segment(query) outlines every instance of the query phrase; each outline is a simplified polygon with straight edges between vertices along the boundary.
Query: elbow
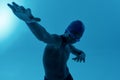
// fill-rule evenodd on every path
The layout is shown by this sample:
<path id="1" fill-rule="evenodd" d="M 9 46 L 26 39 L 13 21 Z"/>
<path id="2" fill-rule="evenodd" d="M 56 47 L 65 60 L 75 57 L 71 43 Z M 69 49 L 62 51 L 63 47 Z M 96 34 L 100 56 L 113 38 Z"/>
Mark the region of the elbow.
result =
<path id="1" fill-rule="evenodd" d="M 36 35 L 37 40 L 41 41 L 45 43 L 49 43 L 50 42 L 50 38 L 42 36 L 40 36 Z"/>
<path id="2" fill-rule="evenodd" d="M 34 33 L 34 36 L 38 39 L 36 40 L 42 41 L 43 41 L 43 40 L 42 36 L 38 36 L 40 35 Z"/>

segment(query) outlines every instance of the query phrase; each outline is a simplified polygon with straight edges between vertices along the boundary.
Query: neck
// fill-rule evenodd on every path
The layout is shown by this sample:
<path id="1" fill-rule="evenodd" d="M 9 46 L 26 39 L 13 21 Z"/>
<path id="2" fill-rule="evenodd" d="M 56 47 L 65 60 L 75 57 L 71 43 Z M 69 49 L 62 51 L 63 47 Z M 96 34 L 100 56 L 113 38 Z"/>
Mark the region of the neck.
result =
<path id="1" fill-rule="evenodd" d="M 64 35 L 61 35 L 62 41 L 62 46 L 66 46 L 68 44 L 67 39 Z"/>

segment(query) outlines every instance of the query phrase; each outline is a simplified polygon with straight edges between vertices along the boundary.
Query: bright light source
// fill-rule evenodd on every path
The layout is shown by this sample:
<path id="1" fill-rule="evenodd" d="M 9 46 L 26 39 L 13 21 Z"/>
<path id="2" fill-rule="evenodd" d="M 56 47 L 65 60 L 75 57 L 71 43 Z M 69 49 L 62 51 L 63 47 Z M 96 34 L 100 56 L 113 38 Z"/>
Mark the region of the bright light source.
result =
<path id="1" fill-rule="evenodd" d="M 15 20 L 16 18 L 14 14 L 11 9 L 7 6 L 7 3 L 11 3 L 11 5 L 14 0 L 3 0 L 0 4 L 0 42 L 1 44 L 4 40 L 5 43 L 6 38 L 7 40 L 9 36 L 10 38 L 11 33 L 15 31 L 13 31 L 15 27 L 15 25 L 17 22 Z M 16 3 L 21 4 L 25 1 L 23 0 L 15 0 Z"/>
<path id="2" fill-rule="evenodd" d="M 12 35 L 15 33 L 15 29 L 17 24 L 17 17 L 15 17 L 14 13 L 12 11 L 7 5 L 7 3 L 13 4 L 12 3 L 13 1 L 19 4 L 22 4 L 23 5 L 24 0 L 1 0 L 0 5 L 0 56 L 3 52 L 4 54 L 4 50 L 5 52 L 7 48 L 8 50 L 9 46 L 11 46 L 13 41 L 14 41 L 16 37 Z"/>
<path id="3" fill-rule="evenodd" d="M 4 5 L 5 6 L 0 6 L 0 42 L 6 39 L 11 33 L 13 29 L 13 24 L 12 26 L 13 22 L 13 17 L 11 16 L 9 8 L 8 8 L 6 4 L 6 6 Z"/>
<path id="4" fill-rule="evenodd" d="M 2 11 L 4 10 L 0 11 L 0 39 L 2 39 L 6 37 L 7 37 L 11 30 L 11 26 L 10 28 L 11 24 L 10 26 L 12 19 L 9 15 L 7 11 Z"/>

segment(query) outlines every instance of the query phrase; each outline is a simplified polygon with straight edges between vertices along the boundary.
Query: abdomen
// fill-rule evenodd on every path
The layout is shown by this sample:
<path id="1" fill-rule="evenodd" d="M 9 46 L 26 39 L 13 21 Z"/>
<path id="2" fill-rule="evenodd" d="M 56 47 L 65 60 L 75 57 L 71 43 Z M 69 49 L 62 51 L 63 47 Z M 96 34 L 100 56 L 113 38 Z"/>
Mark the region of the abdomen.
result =
<path id="1" fill-rule="evenodd" d="M 68 70 L 66 70 L 66 66 L 68 65 L 66 65 L 69 55 L 69 54 L 62 50 L 53 46 L 48 45 L 45 49 L 45 51 L 43 57 L 43 63 L 45 71 L 46 78 L 47 77 L 51 79 L 52 77 L 52 80 L 55 78 L 57 80 L 56 78 L 60 78 L 58 79 L 63 78 L 68 74 Z"/>

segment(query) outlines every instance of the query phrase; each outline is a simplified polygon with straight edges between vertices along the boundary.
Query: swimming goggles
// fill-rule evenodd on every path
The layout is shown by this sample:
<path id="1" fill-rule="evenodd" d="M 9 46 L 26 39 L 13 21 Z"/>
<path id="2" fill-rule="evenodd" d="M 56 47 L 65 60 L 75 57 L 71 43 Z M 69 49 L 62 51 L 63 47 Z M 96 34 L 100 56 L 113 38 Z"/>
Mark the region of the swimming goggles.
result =
<path id="1" fill-rule="evenodd" d="M 73 34 L 68 29 L 65 30 L 65 32 L 68 32 L 66 33 L 68 35 L 73 38 L 75 41 L 77 41 L 77 42 L 80 41 L 80 38 L 77 37 Z M 68 34 L 67 33 L 68 33 Z"/>

